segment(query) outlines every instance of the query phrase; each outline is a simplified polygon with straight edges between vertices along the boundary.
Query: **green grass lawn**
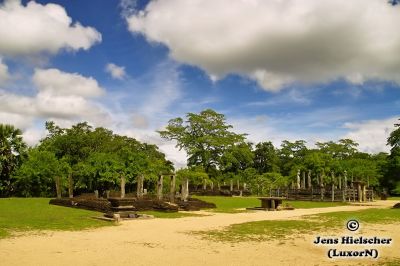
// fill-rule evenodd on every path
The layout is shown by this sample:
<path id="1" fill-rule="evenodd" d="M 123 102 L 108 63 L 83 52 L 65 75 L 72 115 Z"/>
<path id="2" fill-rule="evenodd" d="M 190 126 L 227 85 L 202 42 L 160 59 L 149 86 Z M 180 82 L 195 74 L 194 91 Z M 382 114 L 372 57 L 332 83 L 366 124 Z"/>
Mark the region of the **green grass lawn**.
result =
<path id="1" fill-rule="evenodd" d="M 113 225 L 114 223 L 93 219 L 92 216 L 97 216 L 101 215 L 100 213 L 86 210 L 49 205 L 49 198 L 5 198 L 0 200 L 0 238 L 12 235 L 15 232 L 34 230 L 79 230 L 104 226 Z"/>
<path id="2" fill-rule="evenodd" d="M 256 197 L 234 197 L 212 196 L 193 196 L 196 198 L 212 203 L 216 204 L 216 209 L 210 209 L 210 211 L 226 213 L 231 213 L 242 212 L 245 210 L 236 210 L 238 209 L 252 207 L 261 206 L 260 200 Z M 296 208 L 313 208 L 330 207 L 337 206 L 346 205 L 346 203 L 338 202 L 321 202 L 313 201 L 315 202 L 307 201 L 284 201 L 283 204 L 287 203 Z"/>
<path id="3" fill-rule="evenodd" d="M 400 201 L 400 197 L 389 197 L 388 200 L 393 200 Z"/>
<path id="4" fill-rule="evenodd" d="M 302 234 L 319 232 L 336 229 L 344 228 L 347 221 L 351 219 L 357 219 L 361 225 L 370 224 L 400 223 L 400 209 L 370 209 L 355 212 L 338 212 L 314 215 L 310 216 L 305 216 L 303 220 L 286 220 L 264 221 L 251 222 L 231 225 L 222 230 L 200 231 L 193 233 L 199 234 L 206 238 L 218 241 L 236 242 L 243 241 L 261 241 L 279 239 L 286 239 L 292 237 L 297 233 L 302 233 Z"/>

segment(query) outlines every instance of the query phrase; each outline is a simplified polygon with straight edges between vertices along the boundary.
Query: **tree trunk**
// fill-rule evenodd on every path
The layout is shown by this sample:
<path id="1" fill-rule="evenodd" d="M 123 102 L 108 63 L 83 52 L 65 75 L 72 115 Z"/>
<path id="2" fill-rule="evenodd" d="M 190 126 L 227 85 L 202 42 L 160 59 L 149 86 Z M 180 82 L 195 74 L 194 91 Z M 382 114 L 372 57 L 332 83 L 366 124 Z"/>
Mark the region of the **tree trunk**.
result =
<path id="1" fill-rule="evenodd" d="M 175 202 L 176 184 L 176 179 L 175 175 L 171 175 L 170 184 L 170 202 L 174 203 Z"/>
<path id="2" fill-rule="evenodd" d="M 68 179 L 68 188 L 69 198 L 73 198 L 73 179 L 72 174 L 69 174 Z"/>
<path id="3" fill-rule="evenodd" d="M 125 198 L 125 190 L 126 180 L 125 176 L 122 175 L 121 178 L 120 183 L 121 181 L 120 185 L 121 193 L 120 197 L 123 198 Z"/>
<path id="4" fill-rule="evenodd" d="M 163 175 L 160 175 L 158 179 L 157 186 L 157 199 L 161 201 L 162 201 L 163 197 Z"/>
<path id="5" fill-rule="evenodd" d="M 57 176 L 55 179 L 56 186 L 56 190 L 57 198 L 60 199 L 62 195 L 61 194 L 61 180 L 60 176 Z"/>

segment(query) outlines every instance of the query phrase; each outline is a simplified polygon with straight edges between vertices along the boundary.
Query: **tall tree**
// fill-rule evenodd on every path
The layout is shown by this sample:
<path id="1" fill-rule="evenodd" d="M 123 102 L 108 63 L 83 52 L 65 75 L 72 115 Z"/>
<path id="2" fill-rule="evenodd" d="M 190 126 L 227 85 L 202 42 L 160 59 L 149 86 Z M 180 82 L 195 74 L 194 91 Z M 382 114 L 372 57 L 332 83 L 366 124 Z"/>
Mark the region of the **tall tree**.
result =
<path id="1" fill-rule="evenodd" d="M 0 124 L 0 196 L 6 196 L 10 195 L 12 189 L 11 182 L 11 175 L 21 162 L 21 158 L 24 151 L 25 151 L 26 145 L 23 141 L 22 137 L 22 133 L 20 129 L 18 129 L 11 125 Z"/>
<path id="2" fill-rule="evenodd" d="M 260 174 L 268 172 L 278 172 L 279 170 L 279 158 L 277 152 L 277 151 L 273 145 L 272 142 L 268 141 L 269 142 L 261 142 L 256 145 L 254 152 L 254 167 Z"/>
<path id="3" fill-rule="evenodd" d="M 170 120 L 165 130 L 158 131 L 162 138 L 170 140 L 176 140 L 178 149 L 184 149 L 188 155 L 188 166 L 192 166 L 201 165 L 205 170 L 208 173 L 221 166 L 221 158 L 226 151 L 238 144 L 243 142 L 245 138 L 245 134 L 237 134 L 231 131 L 232 126 L 227 124 L 225 116 L 210 109 L 206 109 L 198 114 L 192 113 L 188 113 L 186 116 L 186 121 L 180 117 Z"/>

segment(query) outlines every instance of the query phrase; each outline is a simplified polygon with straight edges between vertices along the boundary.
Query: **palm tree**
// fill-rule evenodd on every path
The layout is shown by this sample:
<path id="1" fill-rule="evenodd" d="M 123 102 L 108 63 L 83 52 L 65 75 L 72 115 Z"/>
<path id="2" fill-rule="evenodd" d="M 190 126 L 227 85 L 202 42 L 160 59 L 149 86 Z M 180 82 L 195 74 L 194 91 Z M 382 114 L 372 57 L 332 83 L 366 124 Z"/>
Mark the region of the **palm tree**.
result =
<path id="1" fill-rule="evenodd" d="M 10 194 L 11 186 L 11 175 L 14 170 L 19 164 L 21 160 L 21 155 L 24 151 L 27 145 L 23 142 L 21 130 L 16 128 L 12 125 L 0 124 L 0 196 L 7 196 Z"/>

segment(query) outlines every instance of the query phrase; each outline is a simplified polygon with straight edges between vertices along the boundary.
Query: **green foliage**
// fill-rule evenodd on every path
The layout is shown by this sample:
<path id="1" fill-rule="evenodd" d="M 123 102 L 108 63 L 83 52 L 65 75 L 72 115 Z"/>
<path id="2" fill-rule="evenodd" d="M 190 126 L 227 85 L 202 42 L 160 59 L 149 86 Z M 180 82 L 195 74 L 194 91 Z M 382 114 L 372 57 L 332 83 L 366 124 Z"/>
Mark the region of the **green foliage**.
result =
<path id="1" fill-rule="evenodd" d="M 16 189 L 15 195 L 27 197 L 50 197 L 56 195 L 55 186 L 55 177 L 66 177 L 70 171 L 70 168 L 67 162 L 56 158 L 55 154 L 49 151 L 40 150 L 36 148 L 33 148 L 28 151 L 27 158 L 16 172 L 14 176 L 14 180 Z"/>
<path id="2" fill-rule="evenodd" d="M 158 131 L 161 137 L 165 139 L 177 141 L 177 147 L 186 151 L 188 155 L 188 166 L 202 166 L 208 174 L 211 168 L 220 168 L 222 164 L 221 159 L 224 154 L 227 150 L 233 149 L 234 146 L 243 142 L 245 138 L 245 134 L 237 134 L 231 131 L 232 126 L 226 124 L 226 120 L 224 115 L 218 113 L 211 109 L 207 109 L 198 114 L 192 113 L 187 113 L 185 122 L 181 117 L 170 120 L 166 130 Z"/>
<path id="3" fill-rule="evenodd" d="M 273 145 L 272 142 L 268 141 L 269 142 L 261 142 L 256 145 L 256 149 L 254 151 L 254 167 L 260 174 L 268 172 L 278 172 L 279 170 L 279 158 L 277 152 L 277 151 Z"/>
<path id="4" fill-rule="evenodd" d="M 21 162 L 26 146 L 22 139 L 22 134 L 21 130 L 15 128 L 11 125 L 0 124 L 0 196 L 6 196 L 10 195 L 13 189 L 11 182 L 11 177 L 14 171 L 17 169 Z"/>

